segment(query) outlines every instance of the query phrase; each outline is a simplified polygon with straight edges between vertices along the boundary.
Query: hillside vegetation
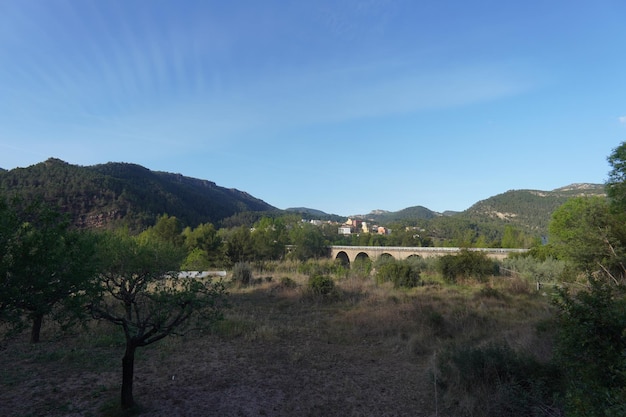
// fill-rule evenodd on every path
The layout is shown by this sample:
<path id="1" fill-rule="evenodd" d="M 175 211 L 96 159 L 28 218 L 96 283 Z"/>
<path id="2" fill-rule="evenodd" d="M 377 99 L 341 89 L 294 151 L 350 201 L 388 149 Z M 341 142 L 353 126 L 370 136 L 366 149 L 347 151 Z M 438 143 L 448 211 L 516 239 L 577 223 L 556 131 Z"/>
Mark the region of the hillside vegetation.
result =
<path id="1" fill-rule="evenodd" d="M 345 218 L 309 208 L 292 208 L 282 211 L 243 191 L 221 187 L 210 181 L 187 177 L 180 174 L 152 171 L 139 165 L 128 163 L 110 163 L 91 166 L 75 166 L 53 158 L 29 167 L 0 172 L 0 194 L 7 196 L 17 195 L 28 201 L 41 197 L 46 201 L 58 206 L 71 215 L 72 222 L 80 228 L 112 228 L 124 225 L 135 231 L 141 231 L 154 224 L 159 216 L 165 214 L 175 217 L 185 226 L 193 227 L 207 222 L 219 227 L 230 228 L 242 225 L 251 226 L 265 216 L 273 217 L 295 215 L 305 219 L 319 219 L 341 223 Z M 528 247 L 548 235 L 547 227 L 554 210 L 573 197 L 584 195 L 604 196 L 604 186 L 596 184 L 576 184 L 551 191 L 527 190 L 512 190 L 478 202 L 463 212 L 437 213 L 423 206 L 413 206 L 394 212 L 379 210 L 359 217 L 369 222 L 390 227 L 396 234 L 408 227 L 417 227 L 420 231 L 420 239 L 399 238 L 388 240 L 394 244 L 403 240 L 411 245 L 500 246 L 507 233 L 516 235 L 514 245 Z M 328 242 L 347 244 L 346 239 L 338 239 L 335 227 L 326 229 Z M 361 238 L 353 243 L 385 245 L 387 240 L 378 238 L 369 243 Z"/>
<path id="2" fill-rule="evenodd" d="M 59 206 L 72 217 L 73 223 L 80 227 L 93 228 L 104 228 L 124 225 L 140 230 L 154 223 L 158 216 L 165 213 L 178 218 L 187 225 L 196 225 L 202 223 L 215 223 L 242 212 L 268 212 L 277 210 L 270 205 L 242 191 L 220 187 L 212 182 L 170 173 L 152 171 L 138 165 L 126 163 L 110 163 L 92 166 L 77 166 L 52 158 L 46 161 L 29 167 L 0 172 L 0 192 L 8 196 L 18 195 L 27 200 L 42 196 L 46 201 Z"/>

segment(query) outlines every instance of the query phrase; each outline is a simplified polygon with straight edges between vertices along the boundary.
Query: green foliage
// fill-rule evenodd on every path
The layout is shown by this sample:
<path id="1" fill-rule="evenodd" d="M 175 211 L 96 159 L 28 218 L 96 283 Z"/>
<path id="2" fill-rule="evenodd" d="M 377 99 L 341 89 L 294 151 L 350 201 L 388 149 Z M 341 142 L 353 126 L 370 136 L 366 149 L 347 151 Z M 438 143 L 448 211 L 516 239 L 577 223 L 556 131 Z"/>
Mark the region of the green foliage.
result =
<path id="1" fill-rule="evenodd" d="M 368 277 L 371 272 L 373 267 L 371 259 L 368 257 L 364 257 L 360 258 L 357 258 L 352 264 L 350 268 L 350 273 L 354 276 L 364 277 Z"/>
<path id="2" fill-rule="evenodd" d="M 208 257 L 206 252 L 199 248 L 194 248 L 186 257 L 179 268 L 184 271 L 205 271 L 211 267 L 211 263 Z"/>
<path id="3" fill-rule="evenodd" d="M 293 226 L 289 232 L 289 236 L 291 243 L 294 247 L 291 252 L 290 256 L 294 259 L 302 260 L 303 261 L 309 259 L 318 259 L 328 255 L 328 243 L 323 234 L 321 229 L 318 227 L 309 223 L 300 223 Z"/>
<path id="4" fill-rule="evenodd" d="M 344 276 L 347 272 L 347 270 L 339 260 L 321 259 L 316 260 L 310 259 L 298 265 L 298 272 L 309 276 L 318 275 L 333 275 L 339 277 Z"/>
<path id="5" fill-rule="evenodd" d="M 539 259 L 532 256 L 515 256 L 513 257 L 508 257 L 501 261 L 501 269 L 514 275 L 519 276 L 527 281 L 544 283 L 549 282 L 556 282 L 561 281 L 562 275 L 567 264 L 563 261 L 548 257 L 543 259 Z"/>
<path id="6" fill-rule="evenodd" d="M 242 286 L 247 286 L 253 284 L 253 275 L 252 268 L 249 263 L 245 262 L 238 262 L 233 266 L 232 277 L 232 281 L 236 283 L 237 285 Z"/>
<path id="7" fill-rule="evenodd" d="M 482 347 L 473 347 L 461 346 L 447 350 L 437 358 L 440 374 L 438 382 L 445 392 L 447 400 L 463 415 L 492 417 L 512 416 L 551 416 L 560 415 L 559 409 L 553 400 L 560 387 L 560 372 L 557 367 L 540 363 L 533 358 L 516 352 L 505 344 L 492 344 Z"/>
<path id="8" fill-rule="evenodd" d="M 571 294 L 565 290 L 560 291 L 559 296 L 555 302 L 559 311 L 559 334 L 557 346 L 557 359 L 566 373 L 567 391 L 565 399 L 569 416 L 621 416 L 626 409 L 626 289 L 590 278 L 590 290 Z"/>
<path id="9" fill-rule="evenodd" d="M 626 258 L 626 248 L 624 248 L 623 223 L 611 213 L 607 200 L 597 197 L 573 198 L 565 203 L 554 212 L 549 228 L 551 241 L 555 248 L 562 257 L 573 263 L 582 271 L 595 271 L 600 264 L 608 271 L 615 275 L 622 275 L 624 268 L 620 260 Z"/>
<path id="10" fill-rule="evenodd" d="M 170 243 L 176 246 L 181 246 L 183 242 L 184 238 L 182 234 L 183 229 L 180 220 L 173 216 L 169 216 L 166 214 L 162 214 L 157 220 L 155 225 L 147 229 L 139 235 L 140 239 L 153 240 L 157 240 Z"/>
<path id="11" fill-rule="evenodd" d="M 612 168 L 609 173 L 609 177 L 606 184 L 606 188 L 607 194 L 611 201 L 612 206 L 619 212 L 625 212 L 626 206 L 626 142 L 622 142 L 618 147 L 613 150 L 611 154 L 607 159 Z"/>
<path id="12" fill-rule="evenodd" d="M 221 236 L 224 242 L 225 256 L 233 263 L 244 262 L 253 260 L 253 246 L 250 229 L 245 226 L 241 226 L 234 229 L 228 230 L 222 229 L 222 234 Z"/>
<path id="13" fill-rule="evenodd" d="M 105 233 L 99 243 L 100 267 L 100 287 L 103 293 L 99 297 L 94 297 L 89 307 L 92 315 L 95 319 L 104 320 L 121 327 L 125 336 L 126 348 L 122 363 L 122 381 L 121 400 L 122 408 L 133 408 L 134 355 L 137 348 L 147 346 L 173 334 L 182 334 L 189 329 L 207 328 L 214 322 L 222 318 L 222 312 L 225 305 L 225 290 L 222 283 L 193 278 L 181 277 L 176 271 L 181 262 L 183 253 L 182 249 L 162 240 L 149 240 L 136 238 L 123 231 L 115 233 Z"/>
<path id="14" fill-rule="evenodd" d="M 420 277 L 420 272 L 417 266 L 406 260 L 399 261 L 392 259 L 378 265 L 376 269 L 376 279 L 378 283 L 388 282 L 392 282 L 395 288 L 405 287 L 406 288 L 411 288 L 419 285 Z"/>
<path id="15" fill-rule="evenodd" d="M 281 219 L 273 219 L 269 217 L 264 217 L 255 224 L 250 235 L 253 255 L 252 256 L 255 261 L 275 260 L 282 259 L 285 253 L 285 246 L 287 242 L 287 236 L 286 227 Z"/>
<path id="16" fill-rule="evenodd" d="M 336 294 L 336 286 L 334 280 L 330 276 L 326 275 L 312 275 L 308 280 L 308 288 L 311 292 L 313 294 L 317 296 L 327 297 Z"/>
<path id="17" fill-rule="evenodd" d="M 95 237 L 90 233 L 71 230 L 68 219 L 60 213 L 59 209 L 39 201 L 27 202 L 13 199 L 10 203 L 0 199 L 0 214 L 2 218 L 0 233 L 0 317 L 10 322 L 10 326 L 17 330 L 21 329 L 28 320 L 32 325 L 31 342 L 35 343 L 39 341 L 42 321 L 45 316 L 52 316 L 65 325 L 70 325 L 75 319 L 81 319 L 83 298 L 95 290 L 93 279 L 96 273 L 94 260 L 95 250 Z"/>
<path id="18" fill-rule="evenodd" d="M 498 266 L 493 260 L 489 259 L 485 253 L 478 251 L 474 251 L 463 249 L 458 255 L 448 255 L 440 257 L 438 263 L 439 270 L 443 277 L 447 282 L 454 283 L 461 278 L 467 279 L 472 278 L 482 282 L 488 277 L 497 273 Z"/>
<path id="19" fill-rule="evenodd" d="M 626 411 L 626 270 L 626 238 L 624 209 L 626 200 L 626 144 L 622 143 L 608 158 L 612 167 L 607 184 L 608 201 L 597 198 L 578 198 L 568 201 L 554 213 L 550 226 L 550 231 L 556 248 L 574 268 L 567 267 L 562 275 L 575 277 L 583 270 L 587 275 L 588 287 L 573 294 L 565 289 L 560 291 L 555 303 L 558 309 L 559 330 L 556 347 L 557 359 L 565 373 L 567 383 L 565 396 L 566 410 L 570 416 L 623 416 Z"/>

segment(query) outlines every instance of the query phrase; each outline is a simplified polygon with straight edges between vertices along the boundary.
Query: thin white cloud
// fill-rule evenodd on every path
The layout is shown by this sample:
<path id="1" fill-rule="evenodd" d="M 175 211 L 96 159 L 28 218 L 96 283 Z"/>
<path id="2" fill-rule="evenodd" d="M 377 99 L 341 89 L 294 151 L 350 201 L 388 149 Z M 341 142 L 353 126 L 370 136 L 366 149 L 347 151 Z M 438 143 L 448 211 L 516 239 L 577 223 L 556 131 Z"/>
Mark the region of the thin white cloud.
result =
<path id="1" fill-rule="evenodd" d="M 623 124 L 626 124 L 626 116 L 620 116 L 619 118 L 618 116 L 618 121 Z"/>

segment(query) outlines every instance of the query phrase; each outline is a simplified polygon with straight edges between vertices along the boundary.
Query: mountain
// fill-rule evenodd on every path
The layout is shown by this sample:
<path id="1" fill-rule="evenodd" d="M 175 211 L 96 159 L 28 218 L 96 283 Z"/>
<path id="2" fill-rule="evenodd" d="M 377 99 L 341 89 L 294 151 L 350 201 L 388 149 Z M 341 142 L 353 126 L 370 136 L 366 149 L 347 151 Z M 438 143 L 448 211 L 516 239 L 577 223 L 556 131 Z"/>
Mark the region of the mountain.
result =
<path id="1" fill-rule="evenodd" d="M 366 215 L 357 215 L 356 217 L 365 219 L 382 224 L 387 224 L 395 222 L 412 222 L 418 220 L 429 220 L 442 215 L 427 208 L 422 206 L 413 206 L 394 212 L 382 210 L 375 210 Z"/>
<path id="2" fill-rule="evenodd" d="M 463 212 L 447 211 L 439 214 L 422 206 L 411 207 L 395 212 L 376 210 L 366 215 L 354 216 L 386 226 L 395 223 L 399 223 L 409 226 L 418 226 L 427 230 L 431 237 L 440 243 L 455 239 L 476 239 L 481 235 L 489 242 L 498 242 L 502 237 L 507 226 L 511 226 L 531 237 L 546 236 L 549 222 L 555 209 L 572 197 L 583 196 L 605 196 L 604 184 L 573 184 L 550 191 L 530 190 L 511 190 L 478 202 Z"/>
<path id="3" fill-rule="evenodd" d="M 177 217 L 186 225 L 193 226 L 209 222 L 219 226 L 229 227 L 252 223 L 264 215 L 281 215 L 282 211 L 243 191 L 221 187 L 210 181 L 188 177 L 178 174 L 156 171 L 131 163 L 111 163 L 88 166 L 71 165 L 59 159 L 51 158 L 43 162 L 26 168 L 0 170 L 0 194 L 7 196 L 17 195 L 27 199 L 39 197 L 60 206 L 69 213 L 77 226 L 95 228 L 125 225 L 134 230 L 140 230 L 153 223 L 159 215 L 166 214 Z M 511 190 L 478 202 L 465 211 L 439 213 L 422 206 L 413 206 L 394 212 L 375 210 L 366 215 L 352 216 L 383 225 L 398 223 L 426 228 L 438 239 L 449 239 L 463 231 L 471 230 L 474 235 L 484 235 L 491 241 L 497 240 L 508 224 L 533 236 L 545 235 L 553 211 L 570 198 L 577 196 L 606 195 L 602 184 L 572 184 L 551 191 L 529 190 Z M 310 208 L 298 207 L 285 210 L 305 218 L 342 222 L 346 218 Z"/>
<path id="4" fill-rule="evenodd" d="M 492 220 L 513 225 L 529 232 L 545 233 L 553 211 L 569 199 L 578 196 L 605 196 L 604 184 L 586 184 L 573 184 L 550 191 L 530 190 L 511 190 L 478 202 L 465 211 L 457 215 L 468 219 L 485 221 Z"/>
<path id="5" fill-rule="evenodd" d="M 323 211 L 315 209 L 303 207 L 294 207 L 285 209 L 285 213 L 286 212 L 292 213 L 300 215 L 303 219 L 310 220 L 318 220 L 338 222 L 340 223 L 344 221 L 346 217 L 333 214 L 329 214 Z"/>
<path id="6" fill-rule="evenodd" d="M 152 224 L 158 216 L 164 213 L 178 218 L 186 225 L 195 225 L 208 222 L 218 224 L 221 220 L 246 212 L 274 212 L 279 210 L 246 192 L 221 187 L 212 182 L 159 171 L 152 171 L 139 165 L 127 163 L 112 163 L 90 166 L 72 165 L 58 159 L 51 158 L 43 162 L 29 167 L 0 172 L 0 194 L 17 195 L 27 199 L 38 197 L 60 205 L 66 212 L 70 213 L 75 224 L 80 227 L 105 227 L 124 224 L 134 229 L 140 229 Z"/>

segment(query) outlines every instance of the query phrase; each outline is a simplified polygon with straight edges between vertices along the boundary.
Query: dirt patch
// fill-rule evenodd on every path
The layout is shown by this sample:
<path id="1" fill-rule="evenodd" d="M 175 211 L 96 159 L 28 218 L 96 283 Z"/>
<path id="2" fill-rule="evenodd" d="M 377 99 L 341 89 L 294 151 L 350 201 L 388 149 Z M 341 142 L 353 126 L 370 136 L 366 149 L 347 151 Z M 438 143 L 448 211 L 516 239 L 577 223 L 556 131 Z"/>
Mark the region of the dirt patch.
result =
<path id="1" fill-rule="evenodd" d="M 243 290 L 232 294 L 233 308 L 227 312 L 226 320 L 210 333 L 190 335 L 184 338 L 169 338 L 139 350 L 136 360 L 134 391 L 135 399 L 146 416 L 425 416 L 437 415 L 432 361 L 435 346 L 456 337 L 452 320 L 462 323 L 478 314 L 490 315 L 485 311 L 459 316 L 479 302 L 470 296 L 464 300 L 457 294 L 447 300 L 445 289 L 429 288 L 389 296 L 389 289 L 380 290 L 374 287 L 349 289 L 361 293 L 359 297 L 348 296 L 331 302 L 306 298 L 295 290 L 278 290 L 268 285 L 254 290 Z M 121 360 L 124 348 L 117 329 L 94 324 L 91 329 L 73 335 L 67 334 L 32 347 L 25 338 L 7 342 L 0 354 L 0 416 L 119 416 L 117 405 L 121 380 Z M 499 325 L 492 319 L 484 324 L 495 332 Z M 437 416 L 446 416 L 445 410 L 439 405 Z M 45 336 L 54 333 L 46 329 Z"/>

